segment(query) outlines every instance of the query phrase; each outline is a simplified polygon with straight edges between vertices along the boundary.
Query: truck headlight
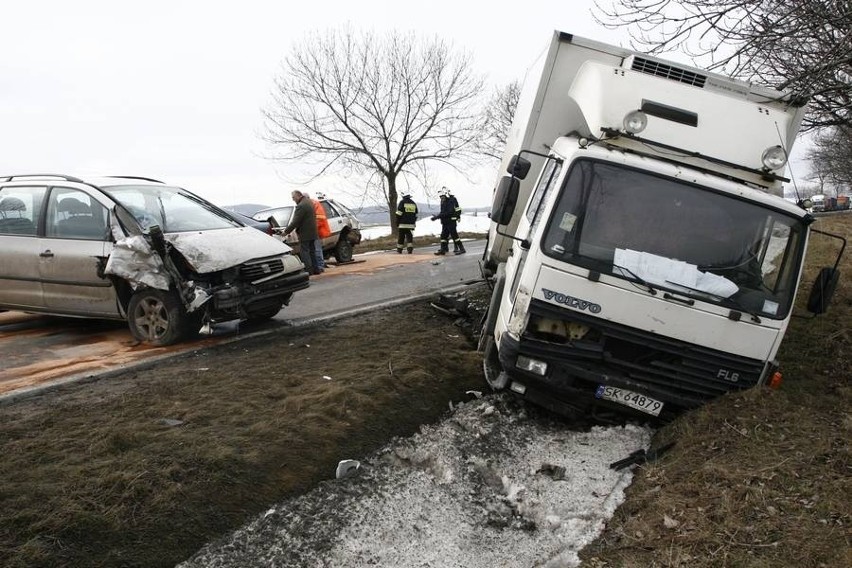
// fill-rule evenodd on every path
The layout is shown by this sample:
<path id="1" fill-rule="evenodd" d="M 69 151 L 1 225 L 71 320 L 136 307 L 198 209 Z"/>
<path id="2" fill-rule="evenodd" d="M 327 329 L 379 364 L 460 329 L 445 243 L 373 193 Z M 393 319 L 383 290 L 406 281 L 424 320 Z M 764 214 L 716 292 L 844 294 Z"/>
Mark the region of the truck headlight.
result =
<path id="1" fill-rule="evenodd" d="M 531 296 L 530 291 L 524 287 L 520 286 L 517 293 L 509 321 L 507 327 L 507 331 L 518 339 L 526 327 L 529 317 L 528 313 Z"/>
<path id="2" fill-rule="evenodd" d="M 777 170 L 783 168 L 787 162 L 787 155 L 785 150 L 781 146 L 777 145 L 768 148 L 763 152 L 761 160 L 764 167 L 769 170 Z"/>
<path id="3" fill-rule="evenodd" d="M 642 110 L 634 110 L 625 115 L 623 122 L 623 126 L 625 131 L 631 134 L 639 134 L 647 127 L 647 116 Z"/>
<path id="4" fill-rule="evenodd" d="M 516 362 L 516 367 L 540 376 L 545 376 L 547 373 L 548 364 L 546 362 L 524 356 L 518 356 Z"/>

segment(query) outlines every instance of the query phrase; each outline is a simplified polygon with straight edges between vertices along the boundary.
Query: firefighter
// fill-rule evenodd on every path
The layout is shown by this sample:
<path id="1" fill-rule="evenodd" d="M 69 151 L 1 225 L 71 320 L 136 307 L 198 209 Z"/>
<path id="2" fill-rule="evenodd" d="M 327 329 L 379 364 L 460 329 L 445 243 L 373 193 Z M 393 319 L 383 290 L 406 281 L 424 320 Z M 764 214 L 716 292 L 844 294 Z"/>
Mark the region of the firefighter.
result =
<path id="1" fill-rule="evenodd" d="M 400 255 L 405 246 L 408 254 L 413 254 L 413 233 L 418 215 L 418 208 L 415 202 L 411 198 L 410 192 L 404 192 L 400 201 L 396 212 L 398 225 L 398 234 L 397 251 Z"/>
<path id="2" fill-rule="evenodd" d="M 461 213 L 461 209 L 455 197 L 444 185 L 439 192 L 440 200 L 440 213 L 432 217 L 432 221 L 440 219 L 442 227 L 439 250 L 434 253 L 436 255 L 446 255 L 449 251 L 449 240 L 452 238 L 454 245 L 454 254 L 464 254 L 466 251 L 461 240 L 458 235 L 457 226 Z"/>

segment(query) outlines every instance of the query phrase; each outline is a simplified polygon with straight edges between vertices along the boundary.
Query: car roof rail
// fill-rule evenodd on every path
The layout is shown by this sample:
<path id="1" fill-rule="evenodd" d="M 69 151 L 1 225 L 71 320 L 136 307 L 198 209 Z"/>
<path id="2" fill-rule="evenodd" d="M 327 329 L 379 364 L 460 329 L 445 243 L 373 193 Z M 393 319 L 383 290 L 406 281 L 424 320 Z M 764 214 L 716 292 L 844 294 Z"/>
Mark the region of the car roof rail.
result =
<path id="1" fill-rule="evenodd" d="M 25 174 L 9 176 L 0 177 L 0 181 L 4 182 L 13 181 L 19 179 L 28 179 L 33 178 L 37 179 L 50 178 L 56 178 L 68 181 L 82 183 L 86 183 L 83 180 L 73 176 L 61 174 L 51 174 Z"/>
<path id="2" fill-rule="evenodd" d="M 133 180 L 133 179 L 153 182 L 155 183 L 166 184 L 163 181 L 147 177 L 138 176 L 120 175 L 105 176 L 109 178 L 129 179 Z"/>

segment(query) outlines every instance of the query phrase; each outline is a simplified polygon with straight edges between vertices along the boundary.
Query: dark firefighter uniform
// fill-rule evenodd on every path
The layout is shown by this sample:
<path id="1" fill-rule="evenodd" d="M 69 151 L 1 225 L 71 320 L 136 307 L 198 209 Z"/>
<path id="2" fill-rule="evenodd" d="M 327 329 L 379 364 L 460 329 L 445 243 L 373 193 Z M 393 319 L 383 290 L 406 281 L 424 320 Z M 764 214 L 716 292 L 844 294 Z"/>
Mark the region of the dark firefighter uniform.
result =
<path id="1" fill-rule="evenodd" d="M 442 226 L 440 242 L 440 249 L 433 254 L 439 255 L 445 255 L 449 251 L 448 242 L 452 238 L 454 245 L 454 254 L 464 254 L 466 251 L 458 235 L 457 226 L 462 211 L 457 200 L 446 188 L 442 188 L 440 195 L 441 200 L 440 205 L 440 213 L 431 219 L 434 220 L 440 218 Z"/>
<path id="2" fill-rule="evenodd" d="M 402 194 L 402 199 L 399 204 L 396 212 L 398 224 L 398 233 L 397 252 L 401 254 L 404 247 L 406 247 L 408 254 L 413 254 L 413 233 L 418 215 L 418 209 L 416 203 L 411 199 L 410 194 Z"/>

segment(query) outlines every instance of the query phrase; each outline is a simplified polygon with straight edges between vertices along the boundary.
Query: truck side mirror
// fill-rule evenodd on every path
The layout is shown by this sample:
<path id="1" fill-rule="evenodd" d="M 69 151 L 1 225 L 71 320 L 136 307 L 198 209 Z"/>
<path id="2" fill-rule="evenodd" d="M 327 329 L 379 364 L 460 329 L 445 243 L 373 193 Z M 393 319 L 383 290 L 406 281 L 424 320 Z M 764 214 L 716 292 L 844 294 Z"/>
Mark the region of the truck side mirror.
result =
<path id="1" fill-rule="evenodd" d="M 523 180 L 527 175 L 531 167 L 531 162 L 528 160 L 517 155 L 513 155 L 507 167 L 507 172 L 514 177 Z"/>
<path id="2" fill-rule="evenodd" d="M 839 269 L 828 267 L 824 267 L 820 271 L 814 283 L 809 296 L 807 304 L 807 310 L 817 315 L 826 312 L 834 292 L 839 279 Z"/>
<path id="3" fill-rule="evenodd" d="M 518 200 L 520 183 L 517 178 L 508 176 L 503 176 L 498 184 L 496 191 L 490 216 L 491 220 L 499 225 L 507 225 L 511 220 Z"/>

